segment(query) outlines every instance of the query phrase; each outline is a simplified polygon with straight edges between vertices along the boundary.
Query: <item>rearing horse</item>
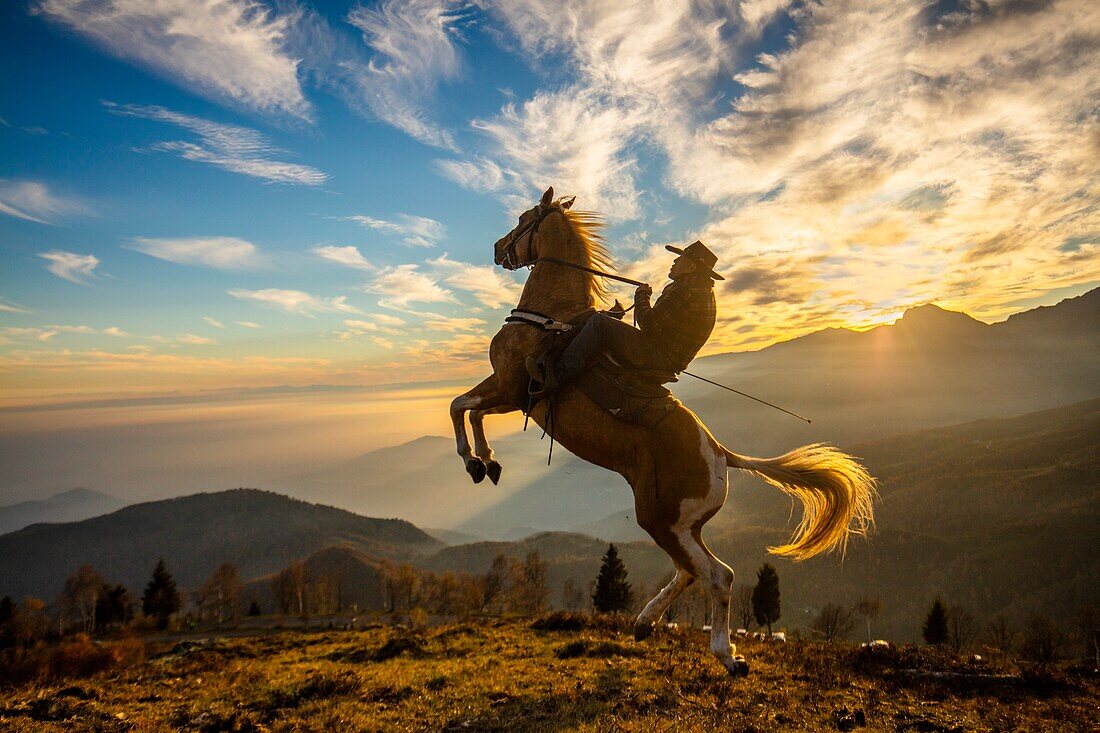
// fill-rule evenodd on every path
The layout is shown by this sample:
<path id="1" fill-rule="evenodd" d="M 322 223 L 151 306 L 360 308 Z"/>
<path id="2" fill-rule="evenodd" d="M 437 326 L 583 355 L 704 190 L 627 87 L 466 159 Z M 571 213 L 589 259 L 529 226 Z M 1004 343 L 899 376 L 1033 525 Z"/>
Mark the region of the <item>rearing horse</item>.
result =
<path id="1" fill-rule="evenodd" d="M 645 607 L 635 622 L 635 639 L 646 639 L 671 603 L 696 580 L 702 583 L 711 601 L 713 614 L 710 649 L 731 675 L 747 673 L 747 664 L 734 654 L 729 632 L 729 610 L 734 571 L 711 552 L 701 537 L 702 526 L 722 508 L 727 495 L 727 468 L 751 471 L 803 504 L 803 517 L 789 543 L 768 549 L 774 554 L 800 560 L 834 549 L 844 550 L 849 534 L 864 534 L 873 523 L 873 501 L 876 496 L 875 480 L 850 456 L 827 444 L 808 445 L 774 458 L 755 458 L 738 455 L 724 447 L 689 409 L 679 405 L 654 428 L 644 428 L 613 417 L 574 387 L 567 387 L 554 396 L 553 437 L 576 456 L 622 475 L 633 489 L 637 522 L 676 565 L 674 577 Z M 599 232 L 601 225 L 593 214 L 571 211 L 572 197 L 556 200 L 550 187 L 536 206 L 522 214 L 516 227 L 495 243 L 495 263 L 512 270 L 535 263 L 516 307 L 563 321 L 596 305 L 606 292 L 592 274 L 538 259 L 550 258 L 594 268 L 608 269 L 610 260 Z M 483 419 L 487 414 L 512 412 L 526 408 L 529 377 L 523 362 L 536 351 L 545 333 L 524 323 L 506 323 L 492 340 L 489 354 L 494 373 L 450 404 L 458 451 L 476 484 L 488 475 L 495 484 L 501 472 L 485 437 Z M 543 400 L 531 407 L 530 418 L 546 428 L 547 404 Z M 463 419 L 469 411 L 474 443 L 472 450 Z"/>

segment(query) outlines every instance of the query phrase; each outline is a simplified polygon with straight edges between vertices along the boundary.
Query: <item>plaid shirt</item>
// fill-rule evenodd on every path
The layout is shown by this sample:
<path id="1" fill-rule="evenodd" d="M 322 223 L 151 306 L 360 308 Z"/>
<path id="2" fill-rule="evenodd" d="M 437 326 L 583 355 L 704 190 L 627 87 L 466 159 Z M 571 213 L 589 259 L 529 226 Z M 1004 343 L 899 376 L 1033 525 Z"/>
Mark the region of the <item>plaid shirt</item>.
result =
<path id="1" fill-rule="evenodd" d="M 716 305 L 713 289 L 713 280 L 706 274 L 691 274 L 673 281 L 665 288 L 655 304 L 651 305 L 647 296 L 635 299 L 635 321 L 651 345 L 669 361 L 669 365 L 676 372 L 683 371 L 709 338 L 716 320 Z"/>

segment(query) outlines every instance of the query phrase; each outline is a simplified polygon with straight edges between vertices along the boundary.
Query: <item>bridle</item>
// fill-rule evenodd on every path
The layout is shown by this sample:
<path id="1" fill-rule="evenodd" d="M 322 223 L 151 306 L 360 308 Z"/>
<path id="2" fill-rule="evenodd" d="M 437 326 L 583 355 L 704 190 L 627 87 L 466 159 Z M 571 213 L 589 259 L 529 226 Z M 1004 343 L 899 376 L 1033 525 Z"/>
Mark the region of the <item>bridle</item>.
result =
<path id="1" fill-rule="evenodd" d="M 536 215 L 530 222 L 514 230 L 504 246 L 504 255 L 501 262 L 501 266 L 512 271 L 535 263 L 538 258 L 532 258 L 534 239 L 543 220 L 556 211 L 561 211 L 561 207 L 556 204 L 544 205 L 540 203 L 535 207 Z M 518 249 L 519 241 L 527 235 L 527 248 L 526 257 L 522 262 L 519 256 Z"/>

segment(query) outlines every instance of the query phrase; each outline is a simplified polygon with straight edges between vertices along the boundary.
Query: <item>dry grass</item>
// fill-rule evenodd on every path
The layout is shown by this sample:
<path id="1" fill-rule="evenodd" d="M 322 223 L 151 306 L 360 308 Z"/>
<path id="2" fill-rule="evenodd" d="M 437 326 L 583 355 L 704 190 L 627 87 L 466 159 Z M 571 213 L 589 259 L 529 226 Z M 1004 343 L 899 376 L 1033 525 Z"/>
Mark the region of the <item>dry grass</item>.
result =
<path id="1" fill-rule="evenodd" d="M 684 731 L 869 730 L 873 731 L 1096 730 L 1100 724 L 1100 686 L 1095 676 L 1056 670 L 1028 676 L 1011 667 L 955 661 L 924 649 L 905 649 L 872 655 L 846 645 L 741 643 L 754 671 L 747 679 L 729 680 L 709 655 L 703 634 L 689 630 L 662 631 L 643 644 L 634 643 L 624 624 L 568 624 L 571 630 L 538 630 L 518 621 L 487 620 L 414 631 L 384 628 L 350 632 L 280 633 L 187 644 L 149 643 L 149 661 L 115 667 L 78 679 L 40 681 L 0 690 L 0 730 L 83 731 L 120 730 L 277 731 L 473 730 L 480 731 Z M 945 670 L 969 676 L 940 681 L 906 672 L 915 669 Z"/>

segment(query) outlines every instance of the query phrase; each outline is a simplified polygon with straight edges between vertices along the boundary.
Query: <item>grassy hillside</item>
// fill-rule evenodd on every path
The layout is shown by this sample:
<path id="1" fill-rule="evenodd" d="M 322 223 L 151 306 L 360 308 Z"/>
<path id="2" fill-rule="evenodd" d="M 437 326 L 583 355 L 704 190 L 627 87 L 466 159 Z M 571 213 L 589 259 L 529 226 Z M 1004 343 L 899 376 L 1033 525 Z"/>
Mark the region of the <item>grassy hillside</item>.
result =
<path id="1" fill-rule="evenodd" d="M 1023 671 L 1008 662 L 960 662 L 926 649 L 911 648 L 870 655 L 850 646 L 791 642 L 787 644 L 750 642 L 740 645 L 753 667 L 748 678 L 729 679 L 709 655 L 702 633 L 682 630 L 660 632 L 644 644 L 636 644 L 612 622 L 570 631 L 535 631 L 525 622 L 493 620 L 454 624 L 417 632 L 381 627 L 365 631 L 314 633 L 273 633 L 246 638 L 151 643 L 149 660 L 111 674 L 82 680 L 64 679 L 0 689 L 0 729 L 49 731 L 199 730 L 206 731 L 566 731 L 715 731 L 846 730 L 931 732 L 986 730 L 1067 731 L 1096 730 L 1100 723 L 1100 688 L 1095 677 L 1071 670 Z M 940 680 L 930 674 L 946 672 L 957 676 Z"/>
<path id="2" fill-rule="evenodd" d="M 294 561 L 333 545 L 347 545 L 373 556 L 402 558 L 440 548 L 443 544 L 404 520 L 367 518 L 327 506 L 311 504 L 264 491 L 243 489 L 190 496 L 130 506 L 108 515 L 69 524 L 32 526 L 0 537 L 0 592 L 17 598 L 27 594 L 54 599 L 68 576 L 82 563 L 92 564 L 109 582 L 122 583 L 140 592 L 159 557 L 163 557 L 181 588 L 195 588 L 222 562 L 236 563 L 243 578 L 252 578 L 274 572 Z"/>

